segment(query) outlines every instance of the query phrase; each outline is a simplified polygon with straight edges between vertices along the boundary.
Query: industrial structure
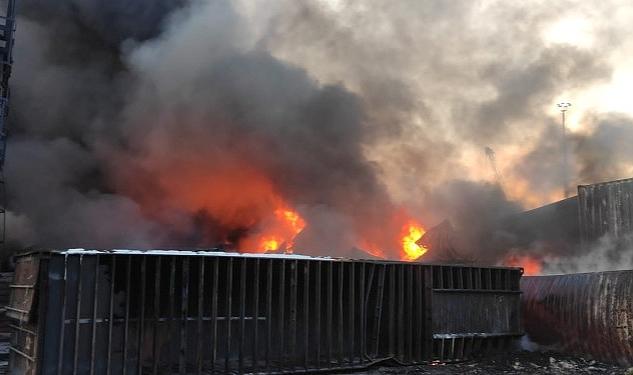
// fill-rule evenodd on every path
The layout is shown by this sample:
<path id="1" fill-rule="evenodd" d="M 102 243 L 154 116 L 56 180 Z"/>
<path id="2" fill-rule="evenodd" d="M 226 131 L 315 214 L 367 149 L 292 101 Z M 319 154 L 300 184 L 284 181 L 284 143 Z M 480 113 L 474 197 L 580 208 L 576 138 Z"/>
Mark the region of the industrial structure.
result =
<path id="1" fill-rule="evenodd" d="M 524 277 L 521 283 L 523 312 L 526 332 L 530 340 L 544 346 L 553 348 L 566 353 L 583 356 L 589 356 L 596 359 L 625 366 L 633 366 L 633 342 L 630 335 L 633 330 L 633 295 L 633 270 L 623 271 L 599 272 L 559 275 Z"/>
<path id="2" fill-rule="evenodd" d="M 585 250 L 600 240 L 608 237 L 615 246 L 624 246 L 628 245 L 633 235 L 633 178 L 578 186 L 578 195 L 506 218 L 498 227 L 512 234 L 516 239 L 515 246 L 526 248 L 536 243 L 541 244 L 545 243 L 552 247 Z"/>
<path id="3" fill-rule="evenodd" d="M 7 132 L 6 126 L 9 110 L 9 102 L 10 96 L 9 79 L 11 74 L 13 59 L 12 52 L 14 43 L 16 0 L 8 0 L 6 14 L 4 17 L 0 17 L 0 227 L 0 241 L 4 244 L 6 231 L 6 210 L 5 189 L 4 168 L 6 152 Z"/>
<path id="4" fill-rule="evenodd" d="M 9 313 L 15 320 L 11 354 L 11 372 L 17 374 L 111 374 L 294 373 L 361 368 L 385 361 L 407 364 L 468 359 L 478 353 L 494 350 L 509 350 L 511 341 L 521 335 L 519 282 L 523 270 L 516 268 L 448 266 L 404 262 L 366 261 L 293 255 L 245 254 L 204 251 L 109 251 L 68 250 L 26 254 L 18 258 Z"/>
<path id="5" fill-rule="evenodd" d="M 570 194 L 569 183 L 569 173 L 567 145 L 566 118 L 566 113 L 572 105 L 568 102 L 563 102 L 556 104 L 561 113 L 562 136 L 561 140 L 562 148 L 562 174 L 563 194 L 565 198 L 568 198 Z"/>
<path id="6" fill-rule="evenodd" d="M 630 334 L 633 330 L 633 300 L 631 294 L 633 287 L 633 270 L 542 276 L 524 277 L 521 284 L 522 296 L 522 310 L 526 332 L 530 339 L 538 344 L 556 348 L 560 351 L 576 355 L 588 355 L 594 358 L 626 366 L 633 366 L 633 345 Z M 580 254 L 589 252 L 594 246 L 608 244 L 609 251 L 633 258 L 631 251 L 633 232 L 633 178 L 578 186 L 578 195 L 519 215 L 511 223 L 511 228 L 525 244 L 538 242 L 547 243 L 554 248 L 564 246 Z M 610 256 L 608 252 L 601 256 Z"/>
<path id="7" fill-rule="evenodd" d="M 492 171 L 495 178 L 496 183 L 503 192 L 504 190 L 503 181 L 500 173 L 497 167 L 496 157 L 496 153 L 495 152 L 491 147 L 487 146 L 484 149 L 485 154 L 489 162 Z"/>
<path id="8" fill-rule="evenodd" d="M 607 235 L 615 239 L 621 245 L 625 244 L 630 240 L 630 236 L 633 232 L 633 178 L 590 185 L 582 185 L 578 187 L 579 228 L 581 235 L 581 241 L 586 246 Z"/>
<path id="9" fill-rule="evenodd" d="M 632 310 L 633 271 L 522 278 L 522 268 L 360 260 L 275 254 L 240 254 L 215 251 L 115 250 L 43 250 L 17 256 L 14 281 L 0 290 L 0 300 L 6 297 L 4 290 L 11 290 L 6 311 L 11 320 L 10 373 L 23 375 L 110 374 L 139 375 L 143 374 L 288 373 L 328 372 L 364 368 L 387 361 L 408 365 L 436 361 L 447 362 L 469 359 L 478 354 L 512 349 L 511 342 L 524 334 L 524 327 L 532 340 L 576 354 L 585 355 L 626 365 L 633 365 Z M 616 240 L 616 246 L 628 246 L 633 233 L 633 178 L 578 187 L 578 196 L 569 198 L 565 114 L 571 104 L 561 102 L 564 200 L 507 218 L 498 226 L 511 235 L 517 248 L 539 242 L 555 247 L 584 248 L 606 236 Z M 4 169 L 15 24 L 15 0 L 8 0 L 6 14 L 0 21 L 0 243 L 5 239 Z M 453 258 L 464 260 L 454 242 L 454 229 L 445 221 L 425 238 Z M 496 164 L 494 149 L 484 149 L 498 185 L 503 191 L 503 181 Z M 9 284 L 4 275 L 0 284 Z"/>

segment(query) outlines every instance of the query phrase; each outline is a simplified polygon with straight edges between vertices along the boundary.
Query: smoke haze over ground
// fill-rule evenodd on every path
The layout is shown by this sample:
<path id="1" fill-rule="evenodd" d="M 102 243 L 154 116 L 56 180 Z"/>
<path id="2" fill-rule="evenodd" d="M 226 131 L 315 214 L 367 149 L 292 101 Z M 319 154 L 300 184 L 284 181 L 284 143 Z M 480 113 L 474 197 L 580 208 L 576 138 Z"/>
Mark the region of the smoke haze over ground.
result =
<path id="1" fill-rule="evenodd" d="M 9 203 L 8 236 L 16 246 L 81 247 L 143 247 L 210 246 L 238 241 L 271 221 L 270 208 L 282 206 L 297 210 L 309 224 L 296 240 L 296 247 L 312 254 L 340 255 L 366 241 L 386 247 L 410 215 L 429 227 L 448 217 L 486 262 L 498 262 L 504 255 L 483 245 L 481 235 L 500 218 L 561 197 L 560 121 L 552 106 L 563 97 L 574 102 L 569 151 L 574 184 L 628 176 L 631 172 L 632 116 L 587 104 L 593 91 L 605 88 L 621 71 L 622 51 L 633 44 L 627 15 L 633 12 L 625 1 L 576 2 L 430 1 L 135 1 L 21 0 L 19 6 L 6 177 Z M 495 149 L 505 191 L 498 189 L 483 150 L 486 145 Z M 556 32 L 560 24 L 581 25 L 582 33 Z M 585 36 L 577 40 L 559 39 L 569 34 Z"/>

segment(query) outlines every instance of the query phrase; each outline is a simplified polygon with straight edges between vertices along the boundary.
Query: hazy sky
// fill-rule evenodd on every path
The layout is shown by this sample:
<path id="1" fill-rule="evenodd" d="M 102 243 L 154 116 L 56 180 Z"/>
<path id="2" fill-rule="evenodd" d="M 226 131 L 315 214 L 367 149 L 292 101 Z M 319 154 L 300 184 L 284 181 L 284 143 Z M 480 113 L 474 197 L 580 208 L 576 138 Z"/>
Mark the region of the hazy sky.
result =
<path id="1" fill-rule="evenodd" d="M 629 177 L 633 172 L 631 159 L 617 159 L 617 171 L 583 173 L 587 163 L 596 162 L 585 154 L 583 136 L 592 132 L 614 113 L 630 116 L 633 110 L 629 93 L 633 84 L 633 4 L 628 1 L 336 1 L 324 0 L 307 2 L 279 1 L 242 1 L 237 8 L 245 17 L 255 43 L 282 59 L 304 68 L 316 79 L 324 83 L 341 83 L 367 100 L 384 128 L 399 128 L 401 135 L 383 138 L 368 148 L 367 153 L 384 167 L 384 177 L 395 194 L 405 200 L 415 199 L 421 188 L 454 178 L 489 180 L 493 177 L 482 148 L 489 145 L 496 151 L 497 161 L 509 195 L 530 207 L 561 197 L 559 136 L 557 102 L 568 101 L 574 104 L 568 114 L 568 126 L 572 133 L 569 147 L 572 184 L 597 182 L 592 179 Z M 599 152 L 611 153 L 609 146 Z"/>

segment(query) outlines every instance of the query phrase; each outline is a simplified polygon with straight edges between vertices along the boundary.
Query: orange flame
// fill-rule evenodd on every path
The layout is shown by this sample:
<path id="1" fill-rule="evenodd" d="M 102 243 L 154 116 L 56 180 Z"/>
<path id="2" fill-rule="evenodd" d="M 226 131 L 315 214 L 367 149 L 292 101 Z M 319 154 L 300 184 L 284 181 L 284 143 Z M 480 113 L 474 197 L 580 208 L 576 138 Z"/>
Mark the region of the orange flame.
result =
<path id="1" fill-rule="evenodd" d="M 360 248 L 369 254 L 377 258 L 386 259 L 387 259 L 387 256 L 383 250 L 382 250 L 377 246 L 368 242 L 369 241 L 362 240 L 364 241 L 360 241 L 359 246 Z"/>
<path id="2" fill-rule="evenodd" d="M 524 255 L 514 255 L 509 255 L 504 259 L 503 264 L 507 266 L 514 267 L 522 267 L 524 270 L 524 275 L 529 276 L 539 275 L 541 273 L 542 265 L 542 260 L 530 256 Z"/>
<path id="3" fill-rule="evenodd" d="M 271 252 L 276 251 L 292 252 L 294 247 L 294 238 L 307 226 L 304 220 L 296 211 L 286 208 L 280 208 L 275 210 L 273 217 L 266 221 L 258 234 L 254 236 L 256 238 L 248 238 L 243 240 L 240 247 L 247 251 Z"/>
<path id="4" fill-rule="evenodd" d="M 421 225 L 414 221 L 408 222 L 403 229 L 401 238 L 402 248 L 403 253 L 402 258 L 403 260 L 412 261 L 417 259 L 424 255 L 428 250 L 427 248 L 416 243 L 424 234 L 425 232 Z"/>
<path id="5" fill-rule="evenodd" d="M 387 259 L 397 259 L 405 261 L 413 261 L 423 256 L 429 250 L 418 243 L 425 233 L 423 226 L 417 220 L 412 217 L 404 207 L 398 207 L 390 214 L 382 216 L 381 220 L 370 223 L 366 223 L 358 228 L 358 232 L 361 236 L 361 240 L 358 244 L 359 248 L 376 257 Z"/>
<path id="6" fill-rule="evenodd" d="M 251 252 L 296 251 L 296 237 L 309 225 L 281 192 L 279 186 L 257 164 L 234 155 L 205 150 L 207 143 L 199 147 L 191 147 L 192 152 L 184 151 L 175 155 L 165 155 L 162 148 L 150 148 L 140 158 L 124 154 L 114 157 L 113 170 L 117 191 L 131 197 L 141 208 L 143 215 L 172 228 L 174 237 L 190 238 L 192 230 L 190 220 L 180 220 L 188 215 L 194 218 L 196 237 L 202 246 L 222 244 L 238 251 Z M 362 218 L 353 217 L 349 244 L 377 257 L 387 259 L 415 260 L 428 251 L 416 243 L 424 233 L 422 226 L 411 218 L 405 207 L 394 206 L 378 215 L 367 215 Z M 203 137 L 194 137 L 181 140 L 196 145 Z"/>
<path id="7" fill-rule="evenodd" d="M 280 244 L 278 239 L 274 238 L 263 238 L 261 241 L 261 246 L 259 249 L 260 251 L 267 252 L 274 251 L 278 250 Z"/>

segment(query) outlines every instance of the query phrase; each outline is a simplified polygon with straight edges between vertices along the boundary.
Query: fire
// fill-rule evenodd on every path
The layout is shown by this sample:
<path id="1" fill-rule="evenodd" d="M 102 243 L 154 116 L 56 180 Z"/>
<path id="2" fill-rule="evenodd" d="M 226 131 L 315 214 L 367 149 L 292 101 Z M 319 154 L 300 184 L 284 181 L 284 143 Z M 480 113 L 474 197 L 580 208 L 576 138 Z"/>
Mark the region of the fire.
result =
<path id="1" fill-rule="evenodd" d="M 382 216 L 380 220 L 375 222 L 370 225 L 363 225 L 357 229 L 361 239 L 357 244 L 360 249 L 376 257 L 387 259 L 397 259 L 405 261 L 412 261 L 420 259 L 429 249 L 418 243 L 425 233 L 424 227 L 417 220 L 412 217 L 404 207 L 396 207 L 390 214 Z"/>
<path id="2" fill-rule="evenodd" d="M 276 210 L 276 215 L 283 217 L 293 230 L 295 235 L 299 234 L 303 230 L 305 226 L 305 222 L 301 216 L 297 212 L 290 210 Z"/>
<path id="3" fill-rule="evenodd" d="M 303 218 L 295 211 L 288 209 L 277 209 L 274 214 L 275 221 L 271 228 L 267 228 L 268 232 L 262 235 L 256 250 L 263 252 L 268 252 L 282 250 L 285 252 L 292 252 L 294 247 L 294 238 L 305 228 L 306 224 Z"/>
<path id="4" fill-rule="evenodd" d="M 158 141 L 140 155 L 123 154 L 113 158 L 115 186 L 117 191 L 131 198 L 140 208 L 142 215 L 170 230 L 164 237 L 171 243 L 194 243 L 198 246 L 219 246 L 226 249 L 247 252 L 281 252 L 312 251 L 311 246 L 331 230 L 317 227 L 309 233 L 305 230 L 311 225 L 324 225 L 311 222 L 312 216 L 302 217 L 302 210 L 294 205 L 306 205 L 306 213 L 310 212 L 310 201 L 304 202 L 296 196 L 288 196 L 282 184 L 255 160 L 245 158 L 239 153 L 222 153 L 208 148 L 208 143 L 198 144 L 203 137 L 181 139 L 184 144 L 191 144 L 191 152 L 185 150 L 176 154 L 166 154 Z M 345 224 L 337 238 L 341 247 L 335 251 L 343 252 L 354 248 L 383 259 L 416 260 L 428 250 L 415 243 L 425 234 L 422 226 L 410 216 L 406 208 L 384 202 L 376 205 L 380 210 L 365 209 L 362 215 L 356 213 L 355 202 L 339 203 Z M 300 242 L 305 248 L 299 249 Z"/>
<path id="5" fill-rule="evenodd" d="M 383 259 L 387 259 L 387 256 L 386 256 L 384 251 L 377 246 L 366 241 L 361 241 L 359 245 L 360 248 L 371 255 L 375 257 Z"/>
<path id="6" fill-rule="evenodd" d="M 278 250 L 280 244 L 278 239 L 274 238 L 263 238 L 262 241 L 261 246 L 259 250 L 265 252 L 275 251 Z"/>
<path id="7" fill-rule="evenodd" d="M 264 219 L 255 233 L 242 240 L 239 245 L 240 250 L 246 251 L 273 252 L 281 251 L 286 252 L 292 252 L 295 245 L 294 241 L 296 237 L 306 226 L 305 220 L 301 217 L 299 213 L 284 206 L 275 210 L 272 215 Z"/>
<path id="8" fill-rule="evenodd" d="M 541 273 L 542 265 L 542 260 L 525 255 L 514 255 L 514 254 L 506 257 L 503 262 L 504 265 L 512 267 L 522 267 L 524 270 L 524 275 L 529 276 L 539 275 Z"/>
<path id="9" fill-rule="evenodd" d="M 422 226 L 412 220 L 411 222 L 407 223 L 403 229 L 401 241 L 403 254 L 402 255 L 403 260 L 413 261 L 417 259 L 426 253 L 428 249 L 416 243 L 420 238 L 424 235 L 425 231 Z"/>

